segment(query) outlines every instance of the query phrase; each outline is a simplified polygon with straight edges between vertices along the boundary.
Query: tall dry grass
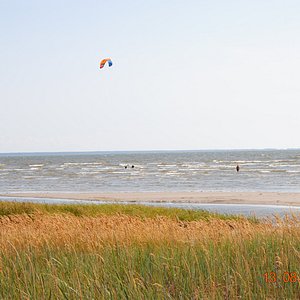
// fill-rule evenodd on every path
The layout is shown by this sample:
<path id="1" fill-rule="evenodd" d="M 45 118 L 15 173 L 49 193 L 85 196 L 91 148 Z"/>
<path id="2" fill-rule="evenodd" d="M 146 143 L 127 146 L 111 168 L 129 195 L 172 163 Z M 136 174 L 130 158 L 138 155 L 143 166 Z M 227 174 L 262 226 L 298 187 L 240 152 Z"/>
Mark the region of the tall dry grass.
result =
<path id="1" fill-rule="evenodd" d="M 299 282 L 293 283 L 284 283 L 279 280 L 274 283 L 265 283 L 263 273 L 274 271 L 279 277 L 287 271 L 299 273 L 300 249 L 300 220 L 296 217 L 286 220 L 277 219 L 276 221 L 259 223 L 244 219 L 229 219 L 211 218 L 203 220 L 183 221 L 172 217 L 158 216 L 149 218 L 122 214 L 77 217 L 72 214 L 55 213 L 51 214 L 39 211 L 29 214 L 6 215 L 0 218 L 0 299 L 267 299 L 295 299 L 300 296 Z"/>

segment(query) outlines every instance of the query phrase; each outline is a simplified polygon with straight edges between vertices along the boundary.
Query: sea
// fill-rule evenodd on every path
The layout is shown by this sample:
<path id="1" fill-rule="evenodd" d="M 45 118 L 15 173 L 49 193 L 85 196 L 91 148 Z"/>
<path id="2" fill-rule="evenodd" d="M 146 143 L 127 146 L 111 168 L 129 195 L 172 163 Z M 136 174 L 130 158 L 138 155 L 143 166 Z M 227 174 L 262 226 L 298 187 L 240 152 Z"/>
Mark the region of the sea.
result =
<path id="1" fill-rule="evenodd" d="M 184 192 L 195 191 L 217 191 L 232 192 L 241 191 L 300 192 L 300 149 L 284 150 L 227 150 L 195 151 L 156 151 L 134 152 L 96 152 L 74 153 L 34 153 L 0 154 L 0 193 L 27 192 L 141 192 L 180 191 Z M 237 163 L 240 167 L 240 172 L 236 171 Z"/>

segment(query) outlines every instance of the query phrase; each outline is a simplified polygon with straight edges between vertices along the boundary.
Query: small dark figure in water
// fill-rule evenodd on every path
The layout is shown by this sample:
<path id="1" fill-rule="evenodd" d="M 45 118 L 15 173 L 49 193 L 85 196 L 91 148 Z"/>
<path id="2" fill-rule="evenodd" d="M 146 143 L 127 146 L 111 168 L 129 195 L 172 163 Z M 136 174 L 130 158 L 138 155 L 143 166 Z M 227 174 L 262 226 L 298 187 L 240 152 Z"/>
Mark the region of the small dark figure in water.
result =
<path id="1" fill-rule="evenodd" d="M 238 164 L 236 167 L 236 171 L 239 172 L 240 168 Z"/>
<path id="2" fill-rule="evenodd" d="M 127 165 L 126 164 L 125 169 L 127 169 Z"/>
<path id="3" fill-rule="evenodd" d="M 132 165 L 131 168 L 134 168 L 134 165 Z"/>

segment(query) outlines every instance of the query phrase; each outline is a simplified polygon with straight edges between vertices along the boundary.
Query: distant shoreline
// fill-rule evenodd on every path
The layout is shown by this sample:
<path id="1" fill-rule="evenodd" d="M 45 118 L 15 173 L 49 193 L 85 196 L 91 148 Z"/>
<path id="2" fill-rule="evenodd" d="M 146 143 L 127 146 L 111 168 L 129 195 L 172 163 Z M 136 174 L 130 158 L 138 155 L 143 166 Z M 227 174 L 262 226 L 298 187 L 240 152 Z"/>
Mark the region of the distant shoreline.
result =
<path id="1" fill-rule="evenodd" d="M 75 155 L 87 155 L 108 154 L 126 154 L 149 153 L 187 153 L 191 152 L 195 153 L 200 152 L 198 153 L 205 152 L 228 152 L 226 151 L 235 152 L 244 152 L 261 151 L 265 152 L 282 151 L 299 151 L 300 148 L 228 148 L 212 149 L 206 148 L 208 149 L 163 149 L 141 150 L 96 150 L 74 151 L 49 151 L 51 152 L 43 151 L 7 152 L 0 152 L 0 156 L 45 156 L 43 155 L 50 156 L 59 156 L 64 155 L 68 156 Z"/>
<path id="2" fill-rule="evenodd" d="M 162 202 L 185 203 L 236 204 L 280 205 L 285 205 L 300 206 L 300 192 L 296 193 L 286 192 L 119 192 L 107 193 L 75 192 L 28 192 L 24 193 L 2 193 L 0 196 L 13 197 L 49 198 L 81 200 L 98 200 L 110 202 L 116 201 L 121 202 Z"/>

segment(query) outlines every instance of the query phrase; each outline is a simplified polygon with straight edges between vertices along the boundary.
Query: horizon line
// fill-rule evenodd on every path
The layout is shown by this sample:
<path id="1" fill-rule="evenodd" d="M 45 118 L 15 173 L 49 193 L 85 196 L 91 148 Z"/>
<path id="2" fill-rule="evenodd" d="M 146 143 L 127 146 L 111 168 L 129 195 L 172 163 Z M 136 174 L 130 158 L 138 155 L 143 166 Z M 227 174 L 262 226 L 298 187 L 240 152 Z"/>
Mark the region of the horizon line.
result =
<path id="1" fill-rule="evenodd" d="M 134 153 L 141 152 L 190 152 L 223 151 L 272 151 L 295 150 L 300 150 L 300 148 L 296 148 L 290 147 L 292 148 L 225 148 L 215 149 L 211 148 L 199 149 L 163 149 L 141 150 L 88 150 L 78 151 L 74 150 L 68 151 L 62 150 L 64 151 L 27 151 L 21 152 L 23 151 L 17 152 L 0 152 L 0 155 L 6 155 L 10 154 L 14 155 L 29 154 L 64 154 L 62 153 L 69 154 L 98 153 L 117 152 L 121 153 L 128 152 Z"/>

